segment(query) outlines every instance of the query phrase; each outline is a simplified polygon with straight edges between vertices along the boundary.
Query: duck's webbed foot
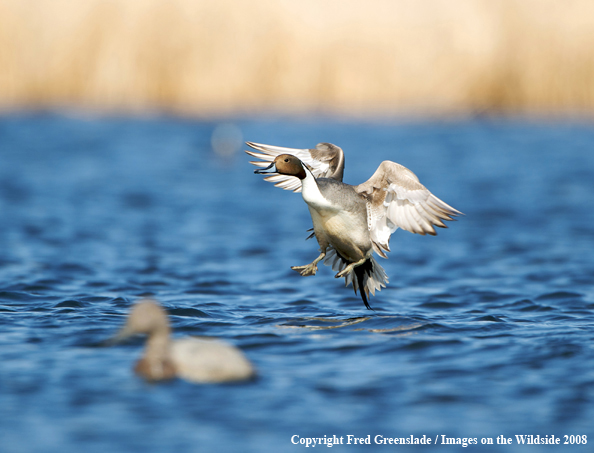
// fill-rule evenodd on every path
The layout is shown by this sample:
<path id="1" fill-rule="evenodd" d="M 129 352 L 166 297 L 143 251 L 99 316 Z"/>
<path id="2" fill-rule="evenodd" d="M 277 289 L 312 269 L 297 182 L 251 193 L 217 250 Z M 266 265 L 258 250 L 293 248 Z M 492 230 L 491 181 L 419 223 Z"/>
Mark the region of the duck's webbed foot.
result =
<path id="1" fill-rule="evenodd" d="M 354 268 L 363 264 L 367 261 L 367 257 L 364 258 L 356 262 L 350 264 L 341 271 L 336 274 L 334 278 L 339 278 L 347 276 Z"/>
<path id="2" fill-rule="evenodd" d="M 312 276 L 316 274 L 317 270 L 317 263 L 324 258 L 326 254 L 325 252 L 321 252 L 319 256 L 311 263 L 307 265 L 299 266 L 294 266 L 290 267 L 297 272 L 299 272 L 301 276 Z"/>

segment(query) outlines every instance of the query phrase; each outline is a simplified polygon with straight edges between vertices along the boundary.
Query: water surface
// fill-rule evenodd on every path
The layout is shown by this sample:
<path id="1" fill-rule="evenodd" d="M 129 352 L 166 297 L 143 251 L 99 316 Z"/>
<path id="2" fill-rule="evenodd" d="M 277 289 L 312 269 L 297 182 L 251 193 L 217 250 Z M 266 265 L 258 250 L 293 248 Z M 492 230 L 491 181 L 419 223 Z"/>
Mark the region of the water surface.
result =
<path id="1" fill-rule="evenodd" d="M 320 118 L 309 120 L 258 118 L 231 121 L 244 140 L 298 147 L 329 141 L 344 147 L 346 158 L 345 182 L 357 184 L 369 178 L 382 160 L 390 159 L 409 167 L 434 194 L 466 214 L 433 238 L 398 231 L 392 236 L 390 259 L 381 260 L 391 284 L 370 300 L 374 313 L 324 265 L 315 277 L 302 278 L 289 267 L 309 263 L 318 255 L 316 241 L 304 241 L 312 222 L 301 196 L 278 189 L 254 175 L 244 152 L 215 153 L 210 139 L 220 123 L 169 118 L 101 118 L 42 113 L 0 116 L 0 434 L 3 452 L 158 451 L 297 451 L 305 447 L 291 444 L 291 436 L 436 436 L 476 438 L 517 435 L 589 435 L 590 444 L 568 446 L 562 451 L 590 451 L 594 442 L 594 290 L 591 283 L 594 272 L 594 127 L 588 124 L 518 120 L 416 121 L 351 121 Z M 241 347 L 261 372 L 258 380 L 248 384 L 197 386 L 178 380 L 162 385 L 147 385 L 130 371 L 142 347 L 140 341 L 106 349 L 100 342 L 116 332 L 134 300 L 146 295 L 158 298 L 167 308 L 177 335 L 219 336 Z M 493 445 L 480 451 L 543 451 L 543 447 Z M 463 447 L 430 446 L 437 451 L 459 451 Z M 367 451 L 366 447 L 341 446 L 338 451 Z"/>

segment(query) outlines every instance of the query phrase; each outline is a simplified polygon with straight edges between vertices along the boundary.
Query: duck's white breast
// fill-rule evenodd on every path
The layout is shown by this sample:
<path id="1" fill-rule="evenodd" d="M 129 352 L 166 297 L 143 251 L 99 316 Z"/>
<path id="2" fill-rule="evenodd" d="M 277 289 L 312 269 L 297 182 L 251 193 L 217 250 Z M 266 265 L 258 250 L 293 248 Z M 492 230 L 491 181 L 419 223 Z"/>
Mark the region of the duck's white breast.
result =
<path id="1" fill-rule="evenodd" d="M 302 181 L 302 197 L 307 204 L 321 213 L 325 211 L 336 211 L 340 209 L 340 207 L 335 205 L 323 195 L 313 175 L 308 171 L 306 171 L 307 176 Z"/>

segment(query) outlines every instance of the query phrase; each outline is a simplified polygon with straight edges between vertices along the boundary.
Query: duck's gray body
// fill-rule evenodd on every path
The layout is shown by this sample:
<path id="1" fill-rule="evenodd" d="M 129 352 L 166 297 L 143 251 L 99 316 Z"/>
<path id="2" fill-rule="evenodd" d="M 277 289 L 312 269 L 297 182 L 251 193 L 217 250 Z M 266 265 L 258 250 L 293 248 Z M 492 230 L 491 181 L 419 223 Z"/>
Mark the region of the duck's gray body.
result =
<path id="1" fill-rule="evenodd" d="M 302 192 L 304 200 L 308 205 L 313 223 L 314 232 L 320 246 L 320 251 L 325 250 L 330 246 L 334 247 L 341 257 L 350 262 L 356 262 L 371 255 L 372 251 L 371 239 L 367 225 L 367 218 L 366 201 L 349 185 L 329 178 L 319 178 L 314 182 L 317 182 L 319 193 L 323 195 L 324 202 L 320 202 L 315 193 L 311 196 L 309 191 L 305 189 Z"/>
<path id="2" fill-rule="evenodd" d="M 311 215 L 315 235 L 320 246 L 320 256 L 309 265 L 291 267 L 303 276 L 316 275 L 318 262 L 323 259 L 325 264 L 331 265 L 334 270 L 338 270 L 336 277 L 344 277 L 347 285 L 352 283 L 355 291 L 361 287 L 361 297 L 366 307 L 370 309 L 366 295 L 384 287 L 388 280 L 384 270 L 373 257 L 373 247 L 368 225 L 367 202 L 363 195 L 357 193 L 354 187 L 331 178 L 315 178 L 311 171 L 303 166 L 304 171 L 301 175 L 302 197 L 307 204 Z M 293 166 L 298 164 L 293 162 Z"/>

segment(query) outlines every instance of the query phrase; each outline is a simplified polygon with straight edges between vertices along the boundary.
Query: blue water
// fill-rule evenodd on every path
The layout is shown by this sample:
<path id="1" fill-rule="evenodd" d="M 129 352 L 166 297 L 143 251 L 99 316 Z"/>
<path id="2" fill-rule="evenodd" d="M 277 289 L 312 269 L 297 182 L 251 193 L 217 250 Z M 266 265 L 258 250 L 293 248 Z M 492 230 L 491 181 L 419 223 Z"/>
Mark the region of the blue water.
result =
<path id="1" fill-rule="evenodd" d="M 586 123 L 518 119 L 447 121 L 237 118 L 230 127 L 245 140 L 304 148 L 325 140 L 343 146 L 346 156 L 345 182 L 357 184 L 368 179 L 381 161 L 388 158 L 411 168 L 434 194 L 466 214 L 433 238 L 398 231 L 392 236 L 390 260 L 381 260 L 391 284 L 370 300 L 374 313 L 324 265 L 315 277 L 302 278 L 289 267 L 308 263 L 318 255 L 315 241 L 304 241 L 312 221 L 300 195 L 277 189 L 254 174 L 242 149 L 216 154 L 210 141 L 220 122 L 170 118 L 99 118 L 77 114 L 6 114 L 0 117 L 0 448 L 1 452 L 156 452 L 311 451 L 290 442 L 292 437 L 346 436 L 333 451 L 594 451 L 594 125 Z M 259 369 L 259 379 L 248 384 L 198 386 L 178 380 L 161 385 L 146 384 L 130 370 L 143 347 L 140 340 L 109 348 L 101 344 L 121 326 L 132 302 L 149 294 L 166 306 L 177 335 L 215 335 L 241 347 Z M 345 445 L 347 436 L 423 437 L 476 438 L 479 445 L 414 447 Z M 516 445 L 516 434 L 587 436 L 588 445 L 533 447 Z M 515 438 L 512 446 L 495 443 L 498 435 Z M 495 445 L 481 448 L 481 439 L 489 437 Z"/>

